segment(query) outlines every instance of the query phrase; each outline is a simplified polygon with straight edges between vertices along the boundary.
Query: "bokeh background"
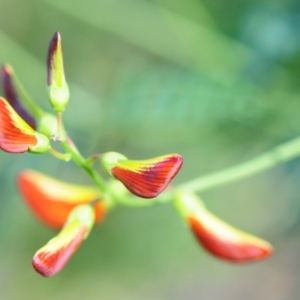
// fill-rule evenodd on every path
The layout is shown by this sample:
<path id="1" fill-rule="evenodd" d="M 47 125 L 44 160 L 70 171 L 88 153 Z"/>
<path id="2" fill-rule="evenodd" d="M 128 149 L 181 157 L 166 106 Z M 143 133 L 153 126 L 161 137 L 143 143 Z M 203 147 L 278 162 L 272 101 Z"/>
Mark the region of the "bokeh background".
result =
<path id="1" fill-rule="evenodd" d="M 55 31 L 59 30 L 62 34 L 66 75 L 71 89 L 71 100 L 64 115 L 68 131 L 85 155 L 113 150 L 121 152 L 132 158 L 146 158 L 176 151 L 184 156 L 184 166 L 174 183 L 179 183 L 242 162 L 300 134 L 300 4 L 298 0 L 274 1 L 143 0 L 0 0 L 0 61 L 11 63 L 30 94 L 44 108 L 50 110 L 46 92 L 46 54 L 49 41 Z M 0 300 L 34 299 L 51 300 L 63 299 L 146 300 L 194 300 L 199 299 L 212 300 L 280 300 L 299 299 L 300 289 L 300 160 L 296 159 L 262 174 L 207 191 L 201 195 L 208 207 L 226 221 L 270 241 L 277 250 L 269 260 L 249 265 L 232 265 L 211 257 L 198 244 L 170 205 L 147 208 L 119 208 L 111 213 L 83 244 L 63 271 L 53 278 L 45 279 L 35 273 L 31 265 L 32 254 L 55 234 L 34 219 L 22 201 L 15 186 L 15 178 L 20 169 L 31 168 L 70 182 L 91 184 L 89 178 L 72 163 L 59 162 L 49 155 L 11 155 L 0 152 Z"/>

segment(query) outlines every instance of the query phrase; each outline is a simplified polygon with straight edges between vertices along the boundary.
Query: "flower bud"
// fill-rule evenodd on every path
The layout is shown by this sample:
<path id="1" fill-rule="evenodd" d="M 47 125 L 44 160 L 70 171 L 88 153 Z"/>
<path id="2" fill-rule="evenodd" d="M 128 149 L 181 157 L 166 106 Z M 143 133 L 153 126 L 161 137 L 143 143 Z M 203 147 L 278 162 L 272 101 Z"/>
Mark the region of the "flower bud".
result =
<path id="1" fill-rule="evenodd" d="M 196 195 L 185 192 L 179 192 L 176 196 L 174 203 L 178 211 L 187 223 L 202 246 L 213 255 L 221 259 L 237 263 L 241 263 L 250 262 L 266 258 L 272 254 L 273 250 L 272 246 L 268 242 L 244 232 L 227 224 L 223 221 L 219 219 L 206 209 L 204 205 Z"/>
<path id="2" fill-rule="evenodd" d="M 32 263 L 35 270 L 43 276 L 48 277 L 55 275 L 63 268 L 83 241 L 89 234 L 94 224 L 95 217 L 93 208 L 89 205 L 81 205 L 74 208 L 70 214 L 65 225 L 58 235 L 52 239 L 44 246 L 35 253 Z"/>
<path id="3" fill-rule="evenodd" d="M 47 152 L 50 148 L 50 143 L 49 139 L 45 136 L 37 132 L 31 127 L 19 116 L 5 99 L 0 97 L 0 148 L 4 151 L 11 153 L 21 153 L 25 152 L 42 153 Z"/>
<path id="4" fill-rule="evenodd" d="M 102 164 L 107 171 L 114 177 L 122 182 L 131 193 L 143 198 L 153 198 L 157 196 L 165 189 L 181 168 L 183 160 L 181 156 L 177 154 L 171 154 L 146 160 L 129 160 L 124 156 L 118 153 L 112 152 L 104 154 L 101 158 Z"/>
<path id="5" fill-rule="evenodd" d="M 50 138 L 54 138 L 57 135 L 58 129 L 57 117 L 53 115 L 48 113 L 44 113 L 42 117 L 39 118 L 37 125 L 37 130 L 41 133 L 45 135 Z M 65 137 L 66 133 L 63 127 L 62 129 L 62 136 Z"/>
<path id="6" fill-rule="evenodd" d="M 59 32 L 56 32 L 52 38 L 49 46 L 47 60 L 47 67 L 48 71 L 47 76 L 47 82 L 49 89 L 49 99 L 52 106 L 54 110 L 58 113 L 60 113 L 64 111 L 67 104 L 69 100 L 69 89 L 67 84 L 65 78 L 63 63 L 63 58 L 61 42 L 61 38 Z"/>

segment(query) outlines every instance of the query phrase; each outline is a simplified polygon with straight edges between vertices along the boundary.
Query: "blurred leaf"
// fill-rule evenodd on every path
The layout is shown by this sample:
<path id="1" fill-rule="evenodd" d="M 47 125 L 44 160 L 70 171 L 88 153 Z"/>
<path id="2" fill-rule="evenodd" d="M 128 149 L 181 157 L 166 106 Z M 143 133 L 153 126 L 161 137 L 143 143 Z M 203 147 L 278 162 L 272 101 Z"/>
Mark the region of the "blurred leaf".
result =
<path id="1" fill-rule="evenodd" d="M 184 16 L 188 19 L 194 20 L 195 21 L 201 24 L 203 24 L 209 27 L 216 28 L 218 27 L 214 19 L 211 15 L 210 13 L 202 2 L 203 1 L 193 0 L 179 0 L 175 1 L 171 0 L 152 0 L 152 2 L 155 2 L 164 5 L 172 10 L 177 13 Z"/>
<path id="2" fill-rule="evenodd" d="M 134 137 L 137 138 L 137 133 L 155 132 L 157 138 L 162 135 L 166 139 L 178 139 L 178 135 L 182 132 L 179 143 L 185 141 L 188 134 L 193 136 L 193 131 L 198 131 L 200 136 L 201 129 L 210 129 L 222 130 L 223 134 L 233 129 L 238 129 L 248 137 L 248 143 L 252 139 L 258 139 L 267 135 L 274 138 L 289 136 L 299 132 L 297 122 L 297 112 L 300 108 L 297 94 L 276 90 L 272 91 L 267 91 L 246 81 L 242 81 L 229 87 L 215 82 L 195 72 L 165 65 L 149 65 L 145 61 L 144 65 L 132 63 L 127 65 L 120 74 L 113 89 L 112 101 L 108 104 L 108 111 L 105 123 L 118 130 L 135 132 Z M 281 105 L 285 98 L 289 98 L 289 106 Z M 174 134 L 165 134 L 172 129 Z M 137 140 L 143 140 L 142 133 Z M 283 115 L 289 115 L 289 118 L 282 118 Z"/>
<path id="3" fill-rule="evenodd" d="M 114 0 L 101 0 L 98 4 L 97 9 L 93 9 L 93 5 L 86 5 L 86 1 L 80 0 L 73 1 L 43 0 L 48 5 L 54 7 L 59 10 L 101 30 L 105 30 L 114 34 L 141 48 L 161 57 L 186 67 L 207 73 L 211 77 L 219 81 L 227 83 L 234 81 L 255 58 L 256 54 L 250 49 L 238 42 L 233 40 L 210 28 L 195 22 L 171 11 L 161 6 L 135 0 L 123 0 L 122 2 Z"/>

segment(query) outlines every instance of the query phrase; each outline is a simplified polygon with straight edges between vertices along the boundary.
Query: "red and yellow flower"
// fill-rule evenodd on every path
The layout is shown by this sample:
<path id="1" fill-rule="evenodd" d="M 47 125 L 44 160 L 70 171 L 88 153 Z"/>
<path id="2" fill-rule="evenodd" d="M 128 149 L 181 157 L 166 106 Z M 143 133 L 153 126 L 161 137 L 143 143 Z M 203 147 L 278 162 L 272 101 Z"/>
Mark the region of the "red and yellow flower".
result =
<path id="1" fill-rule="evenodd" d="M 35 253 L 32 262 L 34 269 L 43 276 L 48 277 L 55 275 L 66 265 L 70 258 L 83 241 L 89 234 L 94 225 L 95 217 L 94 209 L 89 205 L 81 205 L 74 208 L 71 212 L 65 225 L 58 235 L 52 239 L 44 246 Z"/>
<path id="2" fill-rule="evenodd" d="M 268 242 L 242 231 L 224 222 L 208 211 L 200 199 L 193 194 L 182 192 L 177 194 L 175 201 L 175 205 L 180 214 L 181 214 L 191 229 L 197 239 L 204 248 L 213 255 L 221 259 L 237 263 L 245 263 L 263 259 L 268 257 L 272 254 L 273 250 L 272 246 Z"/>
<path id="3" fill-rule="evenodd" d="M 129 191 L 138 196 L 144 198 L 153 198 L 159 195 L 169 184 L 179 171 L 182 165 L 183 159 L 179 154 L 170 154 L 146 160 L 129 160 L 124 156 L 115 152 L 110 152 L 102 155 L 102 163 L 105 169 L 115 178 L 121 181 Z"/>
<path id="4" fill-rule="evenodd" d="M 50 142 L 48 138 L 44 135 L 36 131 L 21 118 L 18 114 L 4 98 L 0 97 L 0 148 L 4 151 L 12 153 L 25 153 L 23 152 L 42 153 L 47 152 L 50 148 Z"/>

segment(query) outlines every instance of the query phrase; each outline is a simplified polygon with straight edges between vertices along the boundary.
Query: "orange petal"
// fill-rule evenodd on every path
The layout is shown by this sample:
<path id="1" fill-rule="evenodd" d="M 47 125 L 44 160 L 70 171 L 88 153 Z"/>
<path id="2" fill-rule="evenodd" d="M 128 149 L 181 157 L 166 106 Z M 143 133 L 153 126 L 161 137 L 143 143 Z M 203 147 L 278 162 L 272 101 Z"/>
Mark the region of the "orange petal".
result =
<path id="1" fill-rule="evenodd" d="M 4 98 L 0 97 L 0 148 L 7 152 L 13 153 L 17 153 L 28 152 L 29 148 L 37 145 L 38 141 L 35 135 L 35 131 L 14 111 L 10 105 Z"/>
<path id="2" fill-rule="evenodd" d="M 90 202 L 99 198 L 99 194 L 98 190 L 91 187 L 89 187 L 74 185 L 62 182 L 32 170 L 25 170 L 18 174 L 17 183 L 18 187 L 23 197 L 35 216 L 43 223 L 53 228 L 61 228 L 66 221 L 69 214 L 74 207 L 80 204 L 90 203 Z M 103 202 L 98 201 L 94 206 L 94 210 L 96 215 L 96 222 L 100 222 L 104 217 L 106 209 Z"/>
<path id="3" fill-rule="evenodd" d="M 272 254 L 273 250 L 272 246 L 268 242 L 235 228 L 221 220 L 211 213 L 206 208 L 199 198 L 193 194 L 183 192 L 178 194 L 174 203 L 179 212 L 189 224 L 195 236 L 205 249 L 218 258 L 238 263 L 249 262 L 266 258 Z"/>
<path id="4" fill-rule="evenodd" d="M 58 235 L 49 241 L 45 246 L 38 250 L 34 256 L 32 263 L 36 271 L 45 277 L 49 277 L 55 275 L 62 269 L 79 246 L 89 233 L 94 223 L 94 210 L 88 205 L 83 205 L 75 208 L 71 213 L 66 224 Z"/>
<path id="5" fill-rule="evenodd" d="M 171 154 L 147 160 L 134 161 L 132 160 L 119 160 L 116 166 L 111 169 L 111 174 L 120 181 L 134 194 L 143 198 L 152 198 L 157 196 L 165 189 L 181 168 L 183 160 L 181 156 L 177 154 Z"/>

